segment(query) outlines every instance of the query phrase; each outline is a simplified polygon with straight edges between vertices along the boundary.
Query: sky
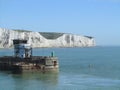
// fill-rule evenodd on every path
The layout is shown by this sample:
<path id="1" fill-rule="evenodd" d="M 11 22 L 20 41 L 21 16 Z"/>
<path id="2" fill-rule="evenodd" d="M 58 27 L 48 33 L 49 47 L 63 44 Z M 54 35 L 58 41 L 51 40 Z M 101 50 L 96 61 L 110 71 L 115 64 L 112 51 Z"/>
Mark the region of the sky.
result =
<path id="1" fill-rule="evenodd" d="M 90 36 L 94 37 L 97 45 L 101 45 L 104 46 L 109 45 L 116 46 L 120 46 L 120 0 L 0 0 L 0 26 L 1 28 L 14 29 L 21 29 L 33 31 L 38 32 L 55 32 L 70 33 L 79 35 L 83 35 Z"/>

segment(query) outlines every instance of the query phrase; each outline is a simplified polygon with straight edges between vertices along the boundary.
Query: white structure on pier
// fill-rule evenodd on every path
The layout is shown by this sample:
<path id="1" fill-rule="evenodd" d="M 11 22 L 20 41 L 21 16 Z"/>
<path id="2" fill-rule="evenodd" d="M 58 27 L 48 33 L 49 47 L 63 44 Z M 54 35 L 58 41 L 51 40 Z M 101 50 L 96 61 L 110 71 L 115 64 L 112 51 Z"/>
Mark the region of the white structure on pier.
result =
<path id="1" fill-rule="evenodd" d="M 13 41 L 14 47 L 14 53 L 15 57 L 24 58 L 31 58 L 32 54 L 32 49 L 31 45 L 27 43 L 27 40 L 14 39 Z"/>

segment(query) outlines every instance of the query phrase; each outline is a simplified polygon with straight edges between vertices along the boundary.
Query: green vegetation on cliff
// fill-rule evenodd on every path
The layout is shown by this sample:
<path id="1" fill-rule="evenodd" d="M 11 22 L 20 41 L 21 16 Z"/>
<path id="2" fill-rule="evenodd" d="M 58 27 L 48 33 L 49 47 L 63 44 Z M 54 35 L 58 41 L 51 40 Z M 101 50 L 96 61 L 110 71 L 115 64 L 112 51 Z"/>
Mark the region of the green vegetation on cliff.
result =
<path id="1" fill-rule="evenodd" d="M 14 31 L 23 32 L 32 32 L 32 31 L 20 29 L 13 29 Z"/>
<path id="2" fill-rule="evenodd" d="M 44 38 L 49 39 L 56 39 L 63 35 L 64 33 L 51 32 L 39 32 Z M 15 31 L 22 32 L 20 33 L 25 32 L 32 32 L 32 31 L 21 29 L 12 29 Z"/>
<path id="3" fill-rule="evenodd" d="M 63 35 L 65 33 L 61 33 L 51 32 L 39 32 L 41 35 L 47 39 L 56 39 Z"/>

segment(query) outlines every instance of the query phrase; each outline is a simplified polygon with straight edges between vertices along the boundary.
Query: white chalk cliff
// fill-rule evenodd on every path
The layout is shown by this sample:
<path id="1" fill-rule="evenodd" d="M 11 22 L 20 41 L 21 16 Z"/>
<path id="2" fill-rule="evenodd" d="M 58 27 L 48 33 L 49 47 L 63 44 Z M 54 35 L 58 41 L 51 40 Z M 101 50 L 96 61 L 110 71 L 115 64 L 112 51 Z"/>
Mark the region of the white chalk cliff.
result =
<path id="1" fill-rule="evenodd" d="M 45 36 L 41 34 L 43 33 L 36 32 L 22 31 L 11 30 L 0 28 L 0 48 L 8 48 L 13 46 L 13 39 L 24 39 L 28 40 L 28 44 L 29 42 L 32 46 L 33 47 L 88 47 L 95 46 L 95 42 L 94 38 L 86 36 L 83 36 L 71 34 L 65 34 L 65 33 L 56 38 L 52 39 L 51 39 L 44 37 Z"/>

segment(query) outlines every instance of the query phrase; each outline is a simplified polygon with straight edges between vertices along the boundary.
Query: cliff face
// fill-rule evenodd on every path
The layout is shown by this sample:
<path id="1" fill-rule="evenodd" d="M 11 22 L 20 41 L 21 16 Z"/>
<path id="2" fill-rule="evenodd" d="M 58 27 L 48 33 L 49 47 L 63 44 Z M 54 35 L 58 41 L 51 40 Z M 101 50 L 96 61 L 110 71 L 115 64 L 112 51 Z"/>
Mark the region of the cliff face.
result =
<path id="1" fill-rule="evenodd" d="M 27 31 L 20 31 L 12 30 L 4 29 L 0 28 L 0 48 L 8 48 L 13 46 L 13 41 L 11 40 L 16 39 L 24 39 L 28 40 L 28 44 L 29 42 L 32 46 L 33 47 L 86 47 L 95 46 L 95 42 L 94 38 L 86 36 L 82 36 L 70 34 L 54 33 L 55 34 L 51 33 L 47 33 L 47 36 L 46 33 L 33 32 Z M 50 37 L 52 38 L 49 38 Z"/>

